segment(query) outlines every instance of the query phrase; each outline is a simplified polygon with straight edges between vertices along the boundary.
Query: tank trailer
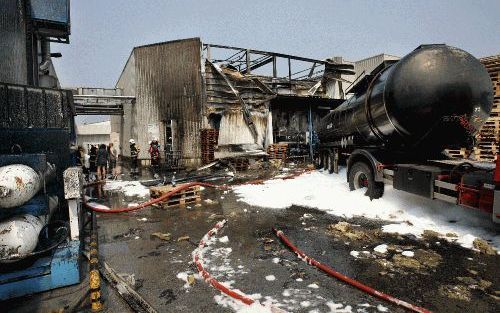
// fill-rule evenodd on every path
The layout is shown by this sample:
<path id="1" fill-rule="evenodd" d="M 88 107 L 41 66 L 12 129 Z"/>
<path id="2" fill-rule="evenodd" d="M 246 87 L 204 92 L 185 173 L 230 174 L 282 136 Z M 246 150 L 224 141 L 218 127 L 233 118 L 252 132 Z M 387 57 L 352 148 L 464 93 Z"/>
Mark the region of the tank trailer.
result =
<path id="1" fill-rule="evenodd" d="M 474 56 L 460 49 L 441 44 L 437 45 L 422 45 L 398 61 L 382 64 L 368 75 L 363 75 L 350 86 L 352 96 L 323 118 L 316 128 L 319 142 L 316 146 L 315 159 L 317 165 L 332 173 L 338 173 L 340 163 L 347 164 L 347 179 L 351 190 L 366 188 L 365 195 L 373 199 L 382 198 L 385 185 L 392 185 L 394 189 L 491 213 L 494 222 L 500 222 L 500 157 L 497 156 L 496 164 L 454 159 L 447 156 L 443 150 L 464 147 L 472 147 L 475 136 L 488 117 L 492 108 L 493 98 L 492 82 L 485 68 Z"/>

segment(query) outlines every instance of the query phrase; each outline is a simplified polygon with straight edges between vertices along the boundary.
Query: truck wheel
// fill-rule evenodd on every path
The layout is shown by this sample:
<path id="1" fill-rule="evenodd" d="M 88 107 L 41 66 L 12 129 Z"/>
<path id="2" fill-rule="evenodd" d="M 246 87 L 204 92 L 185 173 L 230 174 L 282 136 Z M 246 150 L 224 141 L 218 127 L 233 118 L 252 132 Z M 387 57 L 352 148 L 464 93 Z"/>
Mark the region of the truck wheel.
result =
<path id="1" fill-rule="evenodd" d="M 362 189 L 366 189 L 365 195 L 370 197 L 370 199 L 377 199 L 383 196 L 384 188 L 384 184 L 379 182 L 375 182 L 373 176 L 372 172 L 369 166 L 363 162 L 356 162 L 351 168 L 348 175 L 349 186 L 350 190 Z"/>
<path id="2" fill-rule="evenodd" d="M 332 153 L 328 153 L 327 156 L 327 168 L 329 173 L 332 174 L 334 171 L 334 157 Z"/>

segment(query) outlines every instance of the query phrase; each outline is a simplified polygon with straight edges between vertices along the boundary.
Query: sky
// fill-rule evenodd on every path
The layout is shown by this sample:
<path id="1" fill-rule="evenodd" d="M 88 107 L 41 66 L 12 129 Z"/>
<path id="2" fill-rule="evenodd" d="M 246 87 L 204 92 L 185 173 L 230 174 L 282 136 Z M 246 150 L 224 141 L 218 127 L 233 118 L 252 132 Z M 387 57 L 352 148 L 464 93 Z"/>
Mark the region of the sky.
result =
<path id="1" fill-rule="evenodd" d="M 213 43 L 278 52 L 319 59 L 336 56 L 353 61 L 381 53 L 403 56 L 423 43 L 444 43 L 464 49 L 479 58 L 500 53 L 500 0 L 406 1 L 353 1 L 315 0 L 300 1 L 270 0 L 198 0 L 72 0 L 71 5 L 71 28 L 70 45 L 54 44 L 51 52 L 61 52 L 63 56 L 54 62 L 62 87 L 114 87 L 117 80 L 133 47 L 158 42 L 199 36 L 204 43 Z"/>

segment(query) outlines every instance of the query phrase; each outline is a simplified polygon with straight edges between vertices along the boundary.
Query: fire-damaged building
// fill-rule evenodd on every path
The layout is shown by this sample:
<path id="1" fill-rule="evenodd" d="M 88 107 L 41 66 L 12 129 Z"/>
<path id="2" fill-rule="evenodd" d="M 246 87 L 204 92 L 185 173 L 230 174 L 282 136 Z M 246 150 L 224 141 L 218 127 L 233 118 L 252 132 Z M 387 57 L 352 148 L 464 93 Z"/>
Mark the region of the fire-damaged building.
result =
<path id="1" fill-rule="evenodd" d="M 121 155 L 129 156 L 129 139 L 134 139 L 141 149 L 140 159 L 148 160 L 147 148 L 150 141 L 157 138 L 167 158 L 177 154 L 184 166 L 197 166 L 212 159 L 263 153 L 273 143 L 288 143 L 294 145 L 296 154 L 309 154 L 308 143 L 312 141 L 314 124 L 345 98 L 344 92 L 354 78 L 354 64 L 343 61 L 341 57 L 323 60 L 314 59 L 278 53 L 203 43 L 198 37 L 134 47 L 116 84 L 116 88 L 122 90 L 123 96 L 135 97 L 135 101 L 123 104 L 123 115 L 112 116 L 112 131 L 120 134 Z"/>

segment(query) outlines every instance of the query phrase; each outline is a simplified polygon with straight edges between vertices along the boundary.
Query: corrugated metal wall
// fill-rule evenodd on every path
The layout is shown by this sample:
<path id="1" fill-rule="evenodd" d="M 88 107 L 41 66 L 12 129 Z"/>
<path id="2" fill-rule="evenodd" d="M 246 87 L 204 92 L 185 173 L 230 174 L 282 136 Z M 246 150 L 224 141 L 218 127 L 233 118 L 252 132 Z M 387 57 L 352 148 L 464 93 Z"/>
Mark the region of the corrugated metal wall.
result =
<path id="1" fill-rule="evenodd" d="M 358 77 L 364 70 L 366 74 L 372 73 L 370 72 L 374 69 L 384 61 L 389 60 L 397 60 L 401 59 L 399 57 L 385 54 L 379 54 L 381 55 L 377 55 L 361 60 L 355 62 L 355 67 L 356 77 Z"/>
<path id="2" fill-rule="evenodd" d="M 27 84 L 27 68 L 26 45 L 26 40 L 24 12 L 22 0 L 1 0 L 0 5 L 0 82 L 23 84 Z"/>
<path id="3" fill-rule="evenodd" d="M 179 138 L 177 145 L 181 153 L 185 165 L 195 165 L 199 163 L 201 154 L 200 147 L 200 134 L 202 118 L 201 44 L 200 38 L 189 39 L 138 47 L 134 49 L 136 80 L 136 98 L 134 125 L 133 134 L 142 148 L 140 157 L 147 158 L 148 132 L 148 124 L 160 122 L 160 140 L 163 144 L 163 121 L 170 120 L 177 120 L 177 138 Z"/>

